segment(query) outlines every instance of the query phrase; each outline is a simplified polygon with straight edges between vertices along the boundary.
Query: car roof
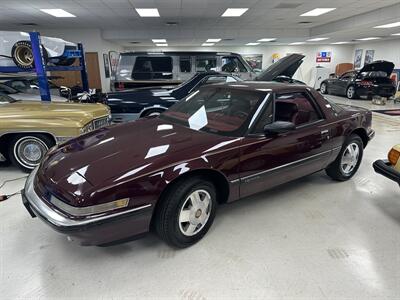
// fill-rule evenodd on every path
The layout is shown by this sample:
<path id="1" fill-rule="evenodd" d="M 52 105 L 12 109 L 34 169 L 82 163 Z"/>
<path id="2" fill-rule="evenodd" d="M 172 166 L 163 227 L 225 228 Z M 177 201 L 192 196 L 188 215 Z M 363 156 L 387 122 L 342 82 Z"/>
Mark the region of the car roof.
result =
<path id="1" fill-rule="evenodd" d="M 250 81 L 241 81 L 243 82 L 219 83 L 213 84 L 208 86 L 216 86 L 229 88 L 250 91 L 276 92 L 296 91 L 303 90 L 308 90 L 311 88 L 305 85 L 295 84 L 291 84 L 276 82 L 251 81 Z"/>

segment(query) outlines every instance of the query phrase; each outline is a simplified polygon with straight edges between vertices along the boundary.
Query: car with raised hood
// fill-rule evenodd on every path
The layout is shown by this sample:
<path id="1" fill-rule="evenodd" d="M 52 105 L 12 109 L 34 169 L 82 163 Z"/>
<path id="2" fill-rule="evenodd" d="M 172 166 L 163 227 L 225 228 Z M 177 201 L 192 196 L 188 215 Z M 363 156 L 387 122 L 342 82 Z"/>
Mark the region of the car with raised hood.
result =
<path id="1" fill-rule="evenodd" d="M 198 88 L 203 85 L 224 82 L 237 82 L 242 80 L 236 76 L 225 73 L 213 72 L 200 72 L 202 73 L 197 73 L 190 79 L 175 87 L 157 87 L 141 88 L 116 92 L 107 93 L 107 102 L 111 110 L 113 122 L 118 123 L 134 120 L 143 117 L 156 116 L 163 112 L 178 101 L 182 99 Z"/>
<path id="2" fill-rule="evenodd" d="M 389 151 L 387 159 L 380 159 L 376 161 L 373 163 L 373 167 L 376 173 L 380 174 L 393 181 L 400 185 L 400 144 L 399 144 L 397 145 L 396 145 Z"/>
<path id="3" fill-rule="evenodd" d="M 109 108 L 105 105 L 97 104 L 51 103 L 36 101 L 22 101 L 13 99 L 9 96 L 0 94 L 0 160 L 5 160 L 10 161 L 17 167 L 27 172 L 31 171 L 37 166 L 43 158 L 48 150 L 55 145 L 66 141 L 72 138 L 99 128 L 109 124 L 111 119 Z"/>
<path id="4" fill-rule="evenodd" d="M 342 107 L 330 102 L 317 92 L 308 86 L 267 82 L 249 82 L 206 85 L 200 88 L 156 118 L 145 118 L 132 122 L 114 125 L 84 135 L 52 149 L 29 177 L 22 193 L 23 202 L 32 217 L 38 217 L 56 230 L 85 245 L 105 245 L 144 234 L 152 228 L 168 243 L 177 247 L 187 247 L 199 241 L 206 233 L 213 222 L 218 204 L 230 202 L 243 198 L 295 179 L 323 170 L 332 178 L 339 181 L 349 180 L 358 171 L 363 155 L 363 151 L 374 134 L 371 125 L 372 115 L 370 111 L 354 107 Z"/>
<path id="5" fill-rule="evenodd" d="M 350 99 L 355 99 L 362 97 L 372 98 L 373 96 L 392 97 L 396 91 L 395 83 L 391 80 L 390 76 L 394 68 L 394 64 L 391 62 L 380 60 L 382 61 L 376 61 L 366 65 L 358 71 L 352 71 L 346 72 L 339 77 L 326 79 L 321 83 L 320 90 L 321 94 L 333 94 L 345 96 Z"/>
<path id="6" fill-rule="evenodd" d="M 34 68 L 35 65 L 29 33 L 16 31 L 0 31 L 0 66 L 17 66 L 23 69 L 29 69 Z M 77 46 L 75 43 L 69 42 L 59 38 L 41 36 L 41 46 L 45 63 L 50 62 L 60 66 L 71 65 L 75 62 L 75 58 L 68 58 L 65 54 L 67 50 L 76 50 Z"/>

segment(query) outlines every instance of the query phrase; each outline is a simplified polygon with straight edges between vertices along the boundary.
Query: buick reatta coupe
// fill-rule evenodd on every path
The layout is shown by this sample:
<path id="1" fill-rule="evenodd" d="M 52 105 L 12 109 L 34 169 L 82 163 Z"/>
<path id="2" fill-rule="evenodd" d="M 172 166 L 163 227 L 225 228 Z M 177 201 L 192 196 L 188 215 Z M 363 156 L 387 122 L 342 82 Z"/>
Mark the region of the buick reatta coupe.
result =
<path id="1" fill-rule="evenodd" d="M 305 86 L 266 82 L 241 82 L 203 86 L 159 116 L 106 127 L 71 140 L 50 150 L 38 168 L 30 175 L 22 192 L 24 205 L 33 217 L 38 217 L 56 230 L 85 245 L 105 245 L 144 234 L 153 228 L 167 243 L 176 247 L 187 247 L 197 242 L 206 234 L 213 222 L 218 204 L 231 202 L 324 169 L 333 180 L 344 181 L 349 179 L 358 171 L 363 155 L 363 150 L 374 135 L 371 125 L 371 111 L 348 106 L 344 107 L 329 102 L 313 89 Z"/>

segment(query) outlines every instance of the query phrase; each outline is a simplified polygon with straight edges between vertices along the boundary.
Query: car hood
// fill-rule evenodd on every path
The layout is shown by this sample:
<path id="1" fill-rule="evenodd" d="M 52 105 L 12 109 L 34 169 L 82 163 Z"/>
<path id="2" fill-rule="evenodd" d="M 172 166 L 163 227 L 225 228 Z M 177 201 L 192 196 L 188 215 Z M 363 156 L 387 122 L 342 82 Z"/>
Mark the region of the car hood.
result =
<path id="1" fill-rule="evenodd" d="M 74 120 L 84 125 L 93 120 L 99 118 L 104 117 L 109 115 L 109 110 L 105 105 L 99 104 L 86 104 L 64 103 L 46 103 L 39 101 L 15 101 L 17 102 L 0 104 L 0 121 L 5 121 L 9 119 L 13 121 L 17 120 L 32 119 L 40 119 L 43 123 L 47 120 L 62 119 Z"/>
<path id="2" fill-rule="evenodd" d="M 281 76 L 285 76 L 291 78 L 296 72 L 302 63 L 305 56 L 301 54 L 292 54 L 282 58 L 278 61 L 273 64 L 264 71 L 257 76 L 255 80 L 258 81 L 273 81 L 276 77 Z"/>
<path id="3" fill-rule="evenodd" d="M 225 146 L 239 140 L 238 138 L 221 136 L 198 131 L 157 118 L 143 119 L 132 122 L 106 127 L 72 140 L 62 145 L 57 149 L 49 152 L 48 156 L 43 162 L 38 175 L 44 177 L 43 181 L 50 185 L 47 189 L 63 190 L 60 192 L 67 201 L 79 205 L 79 196 L 86 199 L 86 204 L 90 202 L 90 195 L 98 190 L 119 185 L 145 175 L 160 172 L 167 167 L 176 164 L 182 164 L 186 161 L 207 155 L 216 150 L 220 150 Z"/>
<path id="4" fill-rule="evenodd" d="M 168 101 L 171 100 L 176 100 L 171 94 L 172 90 L 156 88 L 149 89 L 139 89 L 130 91 L 122 92 L 108 93 L 108 102 L 111 106 L 115 104 L 119 104 L 121 102 L 128 104 L 137 102 L 141 103 L 145 103 L 146 101 L 150 101 L 153 99 L 160 99 Z"/>
<path id="5" fill-rule="evenodd" d="M 378 71 L 382 71 L 386 73 L 388 77 L 390 76 L 394 68 L 394 63 L 387 61 L 382 60 L 380 61 L 376 61 L 366 65 L 359 71 L 360 73 L 365 72 Z"/>
<path id="6" fill-rule="evenodd" d="M 31 101 L 41 101 L 41 96 L 36 94 L 24 93 L 20 92 L 22 93 L 9 94 L 8 96 L 16 100 Z M 66 98 L 54 95 L 51 95 L 51 100 L 54 102 L 67 102 L 68 100 Z"/>

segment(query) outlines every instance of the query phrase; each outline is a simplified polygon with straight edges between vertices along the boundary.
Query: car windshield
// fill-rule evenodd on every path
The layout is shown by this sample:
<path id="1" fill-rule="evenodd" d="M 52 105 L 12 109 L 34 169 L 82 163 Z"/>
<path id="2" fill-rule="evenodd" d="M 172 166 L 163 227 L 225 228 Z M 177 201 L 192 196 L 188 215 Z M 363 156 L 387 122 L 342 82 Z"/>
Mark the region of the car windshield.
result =
<path id="1" fill-rule="evenodd" d="M 4 84 L 0 83 L 0 93 L 2 94 L 6 94 L 6 95 L 10 94 L 14 94 L 18 93 L 18 91 Z"/>
<path id="2" fill-rule="evenodd" d="M 243 131 L 244 125 L 249 121 L 255 110 L 259 101 L 265 98 L 265 92 L 250 91 L 214 86 L 210 86 L 196 91 L 170 108 L 159 117 L 176 122 L 195 130 L 199 130 L 223 135 L 236 136 L 240 135 Z"/>
<path id="3" fill-rule="evenodd" d="M 0 94 L 0 106 L 1 104 L 12 103 L 16 102 L 18 101 L 6 95 L 2 94 Z"/>

